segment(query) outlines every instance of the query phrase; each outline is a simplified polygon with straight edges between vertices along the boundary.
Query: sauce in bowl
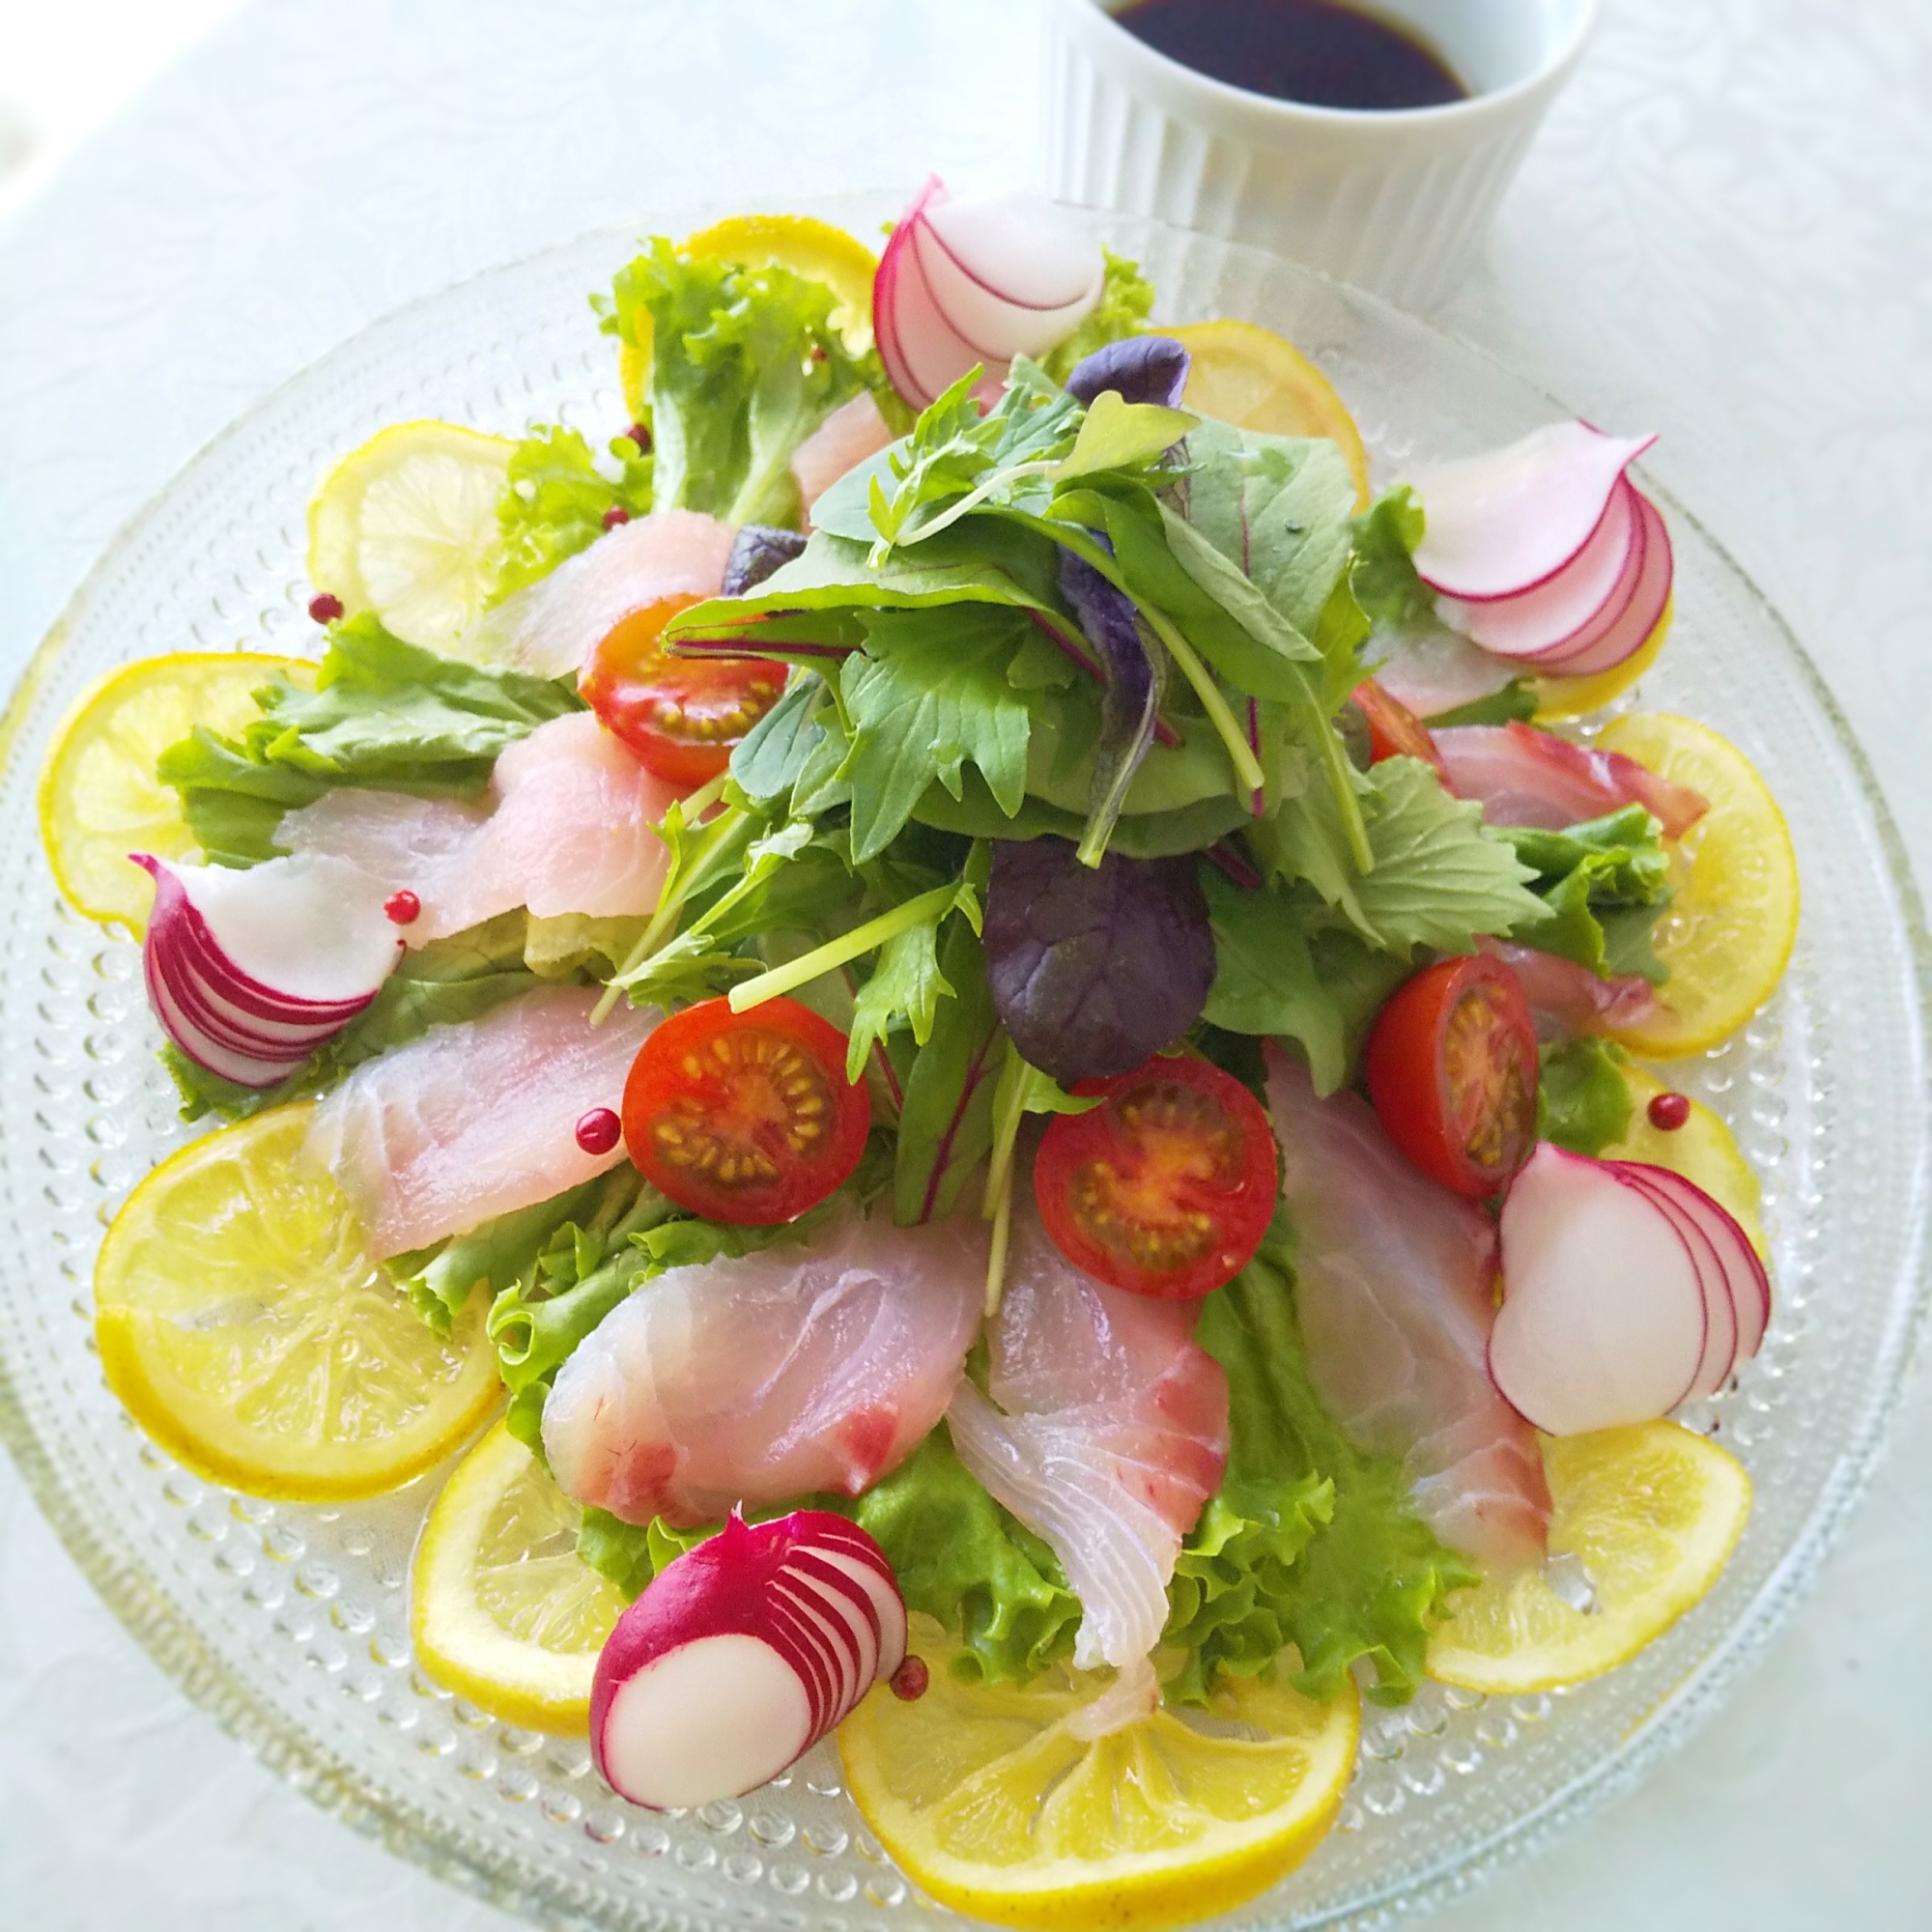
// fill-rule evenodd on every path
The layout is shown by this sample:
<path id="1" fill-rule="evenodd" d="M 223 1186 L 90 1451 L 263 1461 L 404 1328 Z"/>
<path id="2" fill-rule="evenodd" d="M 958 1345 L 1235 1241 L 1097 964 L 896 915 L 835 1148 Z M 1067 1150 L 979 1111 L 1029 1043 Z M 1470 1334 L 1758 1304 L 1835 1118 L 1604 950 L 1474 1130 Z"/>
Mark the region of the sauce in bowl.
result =
<path id="1" fill-rule="evenodd" d="M 1112 15 L 1118 23 L 1155 50 L 1215 80 L 1257 94 L 1325 107 L 1382 111 L 1440 105 L 1468 98 L 1469 90 L 1435 50 L 1401 25 L 1335 0 L 1136 0 Z"/>

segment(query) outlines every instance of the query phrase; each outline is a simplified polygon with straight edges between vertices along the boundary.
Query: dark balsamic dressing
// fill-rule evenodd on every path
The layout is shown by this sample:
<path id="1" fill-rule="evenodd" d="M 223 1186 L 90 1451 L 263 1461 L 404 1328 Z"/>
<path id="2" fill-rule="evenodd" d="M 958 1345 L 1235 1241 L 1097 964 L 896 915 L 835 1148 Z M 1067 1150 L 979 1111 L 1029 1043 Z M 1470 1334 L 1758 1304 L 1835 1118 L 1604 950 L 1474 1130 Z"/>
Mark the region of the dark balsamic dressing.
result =
<path id="1" fill-rule="evenodd" d="M 1434 49 L 1394 23 L 1335 0 L 1137 0 L 1113 15 L 1122 27 L 1161 53 L 1208 76 L 1242 90 L 1309 104 L 1345 109 L 1388 110 L 1434 106 L 1467 99 L 1469 91 Z"/>

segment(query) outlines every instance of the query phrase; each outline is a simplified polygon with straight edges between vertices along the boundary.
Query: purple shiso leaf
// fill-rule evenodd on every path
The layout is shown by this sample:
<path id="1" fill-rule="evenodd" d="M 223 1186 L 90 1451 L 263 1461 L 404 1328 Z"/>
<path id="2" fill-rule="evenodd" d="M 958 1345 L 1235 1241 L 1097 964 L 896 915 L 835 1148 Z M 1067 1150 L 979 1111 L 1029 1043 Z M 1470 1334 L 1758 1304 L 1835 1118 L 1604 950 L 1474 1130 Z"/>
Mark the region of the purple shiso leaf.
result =
<path id="1" fill-rule="evenodd" d="M 1184 1032 L 1201 1016 L 1215 971 L 1214 942 L 1194 855 L 1138 861 L 1109 852 L 1096 868 L 1084 866 L 1068 841 L 1044 836 L 1030 841 L 995 841 L 984 913 L 984 941 L 989 986 L 999 1017 L 1023 1057 L 1063 1084 L 1129 1071 Z"/>
<path id="2" fill-rule="evenodd" d="M 1126 337 L 1100 348 L 1076 364 L 1065 384 L 1066 391 L 1088 405 L 1101 392 L 1113 389 L 1127 403 L 1179 408 L 1191 365 L 1190 353 L 1175 338 L 1151 334 Z"/>
<path id="3" fill-rule="evenodd" d="M 1059 553 L 1058 584 L 1101 666 L 1105 681 L 1087 823 L 1078 851 L 1083 865 L 1094 866 L 1105 849 L 1134 778 L 1153 741 L 1164 689 L 1164 654 L 1143 630 L 1131 601 L 1076 554 L 1064 549 Z"/>
<path id="4" fill-rule="evenodd" d="M 728 597 L 744 596 L 786 563 L 802 554 L 808 541 L 803 533 L 769 526 L 747 525 L 736 533 L 727 560 L 720 594 Z"/>

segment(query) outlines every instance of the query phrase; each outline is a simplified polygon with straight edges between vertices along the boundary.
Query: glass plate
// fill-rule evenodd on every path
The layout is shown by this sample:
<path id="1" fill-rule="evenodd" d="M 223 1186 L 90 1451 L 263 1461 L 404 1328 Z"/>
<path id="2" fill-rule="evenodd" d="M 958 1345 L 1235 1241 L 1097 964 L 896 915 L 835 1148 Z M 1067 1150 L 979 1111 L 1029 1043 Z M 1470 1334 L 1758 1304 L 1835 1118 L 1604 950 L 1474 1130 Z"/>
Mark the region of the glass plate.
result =
<path id="1" fill-rule="evenodd" d="M 582 240 L 473 280 L 382 322 L 289 384 L 206 450 L 118 540 L 35 659 L 0 729 L 1 1116 L 6 1266 L 0 1273 L 0 1428 L 66 1545 L 132 1633 L 234 1735 L 333 1812 L 469 1889 L 555 1922 L 617 1926 L 763 1926 L 878 1932 L 930 1910 L 894 1871 L 849 1804 L 828 1748 L 752 1798 L 665 1818 L 621 1806 L 591 1772 L 586 1747 L 502 1726 L 439 1689 L 412 1662 L 406 1617 L 409 1551 L 441 1470 L 375 1504 L 334 1509 L 268 1505 L 196 1481 L 139 1435 L 104 1388 L 91 1339 L 90 1271 L 102 1229 L 134 1182 L 184 1139 L 140 987 L 137 948 L 72 916 L 57 899 L 37 838 L 32 787 L 49 733 L 82 685 L 116 663 L 180 649 L 311 652 L 303 507 L 331 460 L 389 421 L 437 415 L 502 433 L 559 418 L 602 439 L 623 426 L 612 354 L 585 305 L 645 232 L 682 233 L 729 210 L 687 209 Z M 1779 617 L 1681 507 L 1662 497 L 1678 549 L 1676 639 L 1635 701 L 1710 721 L 1769 776 L 1789 817 L 1805 886 L 1804 920 L 1784 989 L 1739 1038 L 1669 1076 L 1723 1114 L 1763 1179 L 1778 1298 L 1764 1351 L 1704 1420 L 1750 1464 L 1758 1504 L 1741 1548 L 1713 1595 L 1631 1665 L 1569 1693 L 1492 1701 L 1429 1687 L 1406 1711 L 1372 1711 L 1341 1825 L 1302 1869 L 1231 1920 L 1245 1926 L 1365 1925 L 1452 1893 L 1638 1776 L 1724 1692 L 1808 1577 L 1864 1476 L 1905 1366 L 1922 1300 L 1927 1175 L 1924 937 L 1900 845 L 1859 749 Z M 1166 321 L 1245 317 L 1289 334 L 1326 370 L 1353 410 L 1383 479 L 1416 460 L 1496 444 L 1566 411 L 1471 350 L 1379 303 L 1252 251 L 1143 221 L 1083 215 L 1151 270 Z M 896 201 L 849 197 L 801 207 L 874 239 Z"/>

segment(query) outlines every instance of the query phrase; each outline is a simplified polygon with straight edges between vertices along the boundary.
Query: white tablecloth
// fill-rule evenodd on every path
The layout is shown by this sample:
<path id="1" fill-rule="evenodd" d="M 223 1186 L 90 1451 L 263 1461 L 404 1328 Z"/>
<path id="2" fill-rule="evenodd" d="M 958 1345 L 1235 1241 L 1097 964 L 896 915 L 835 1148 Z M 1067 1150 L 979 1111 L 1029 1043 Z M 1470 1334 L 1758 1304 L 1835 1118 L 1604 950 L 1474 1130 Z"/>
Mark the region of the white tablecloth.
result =
<path id="1" fill-rule="evenodd" d="M 203 440 L 285 376 L 385 310 L 483 267 L 656 203 L 906 185 L 932 166 L 962 182 L 1024 177 L 1031 164 L 1037 35 L 1029 0 L 258 0 L 113 126 L 0 232 L 0 675 L 11 678 L 110 535 Z M 1486 256 L 1441 318 L 1595 418 L 1663 429 L 1655 467 L 1792 618 L 1869 749 L 1914 853 L 1932 851 L 1932 21 L 1915 0 L 1608 0 L 1603 37 L 1532 154 Z M 1932 1925 L 1932 1421 L 1921 1378 L 1883 1470 L 1819 1585 L 1722 1713 L 1643 1787 L 1436 1922 L 1460 1932 L 1904 1928 Z M 0 1458 L 0 1918 L 8 1927 L 309 1932 L 506 1927 L 507 1921 L 355 1838 L 277 1783 L 185 1699 L 94 1599 Z"/>

